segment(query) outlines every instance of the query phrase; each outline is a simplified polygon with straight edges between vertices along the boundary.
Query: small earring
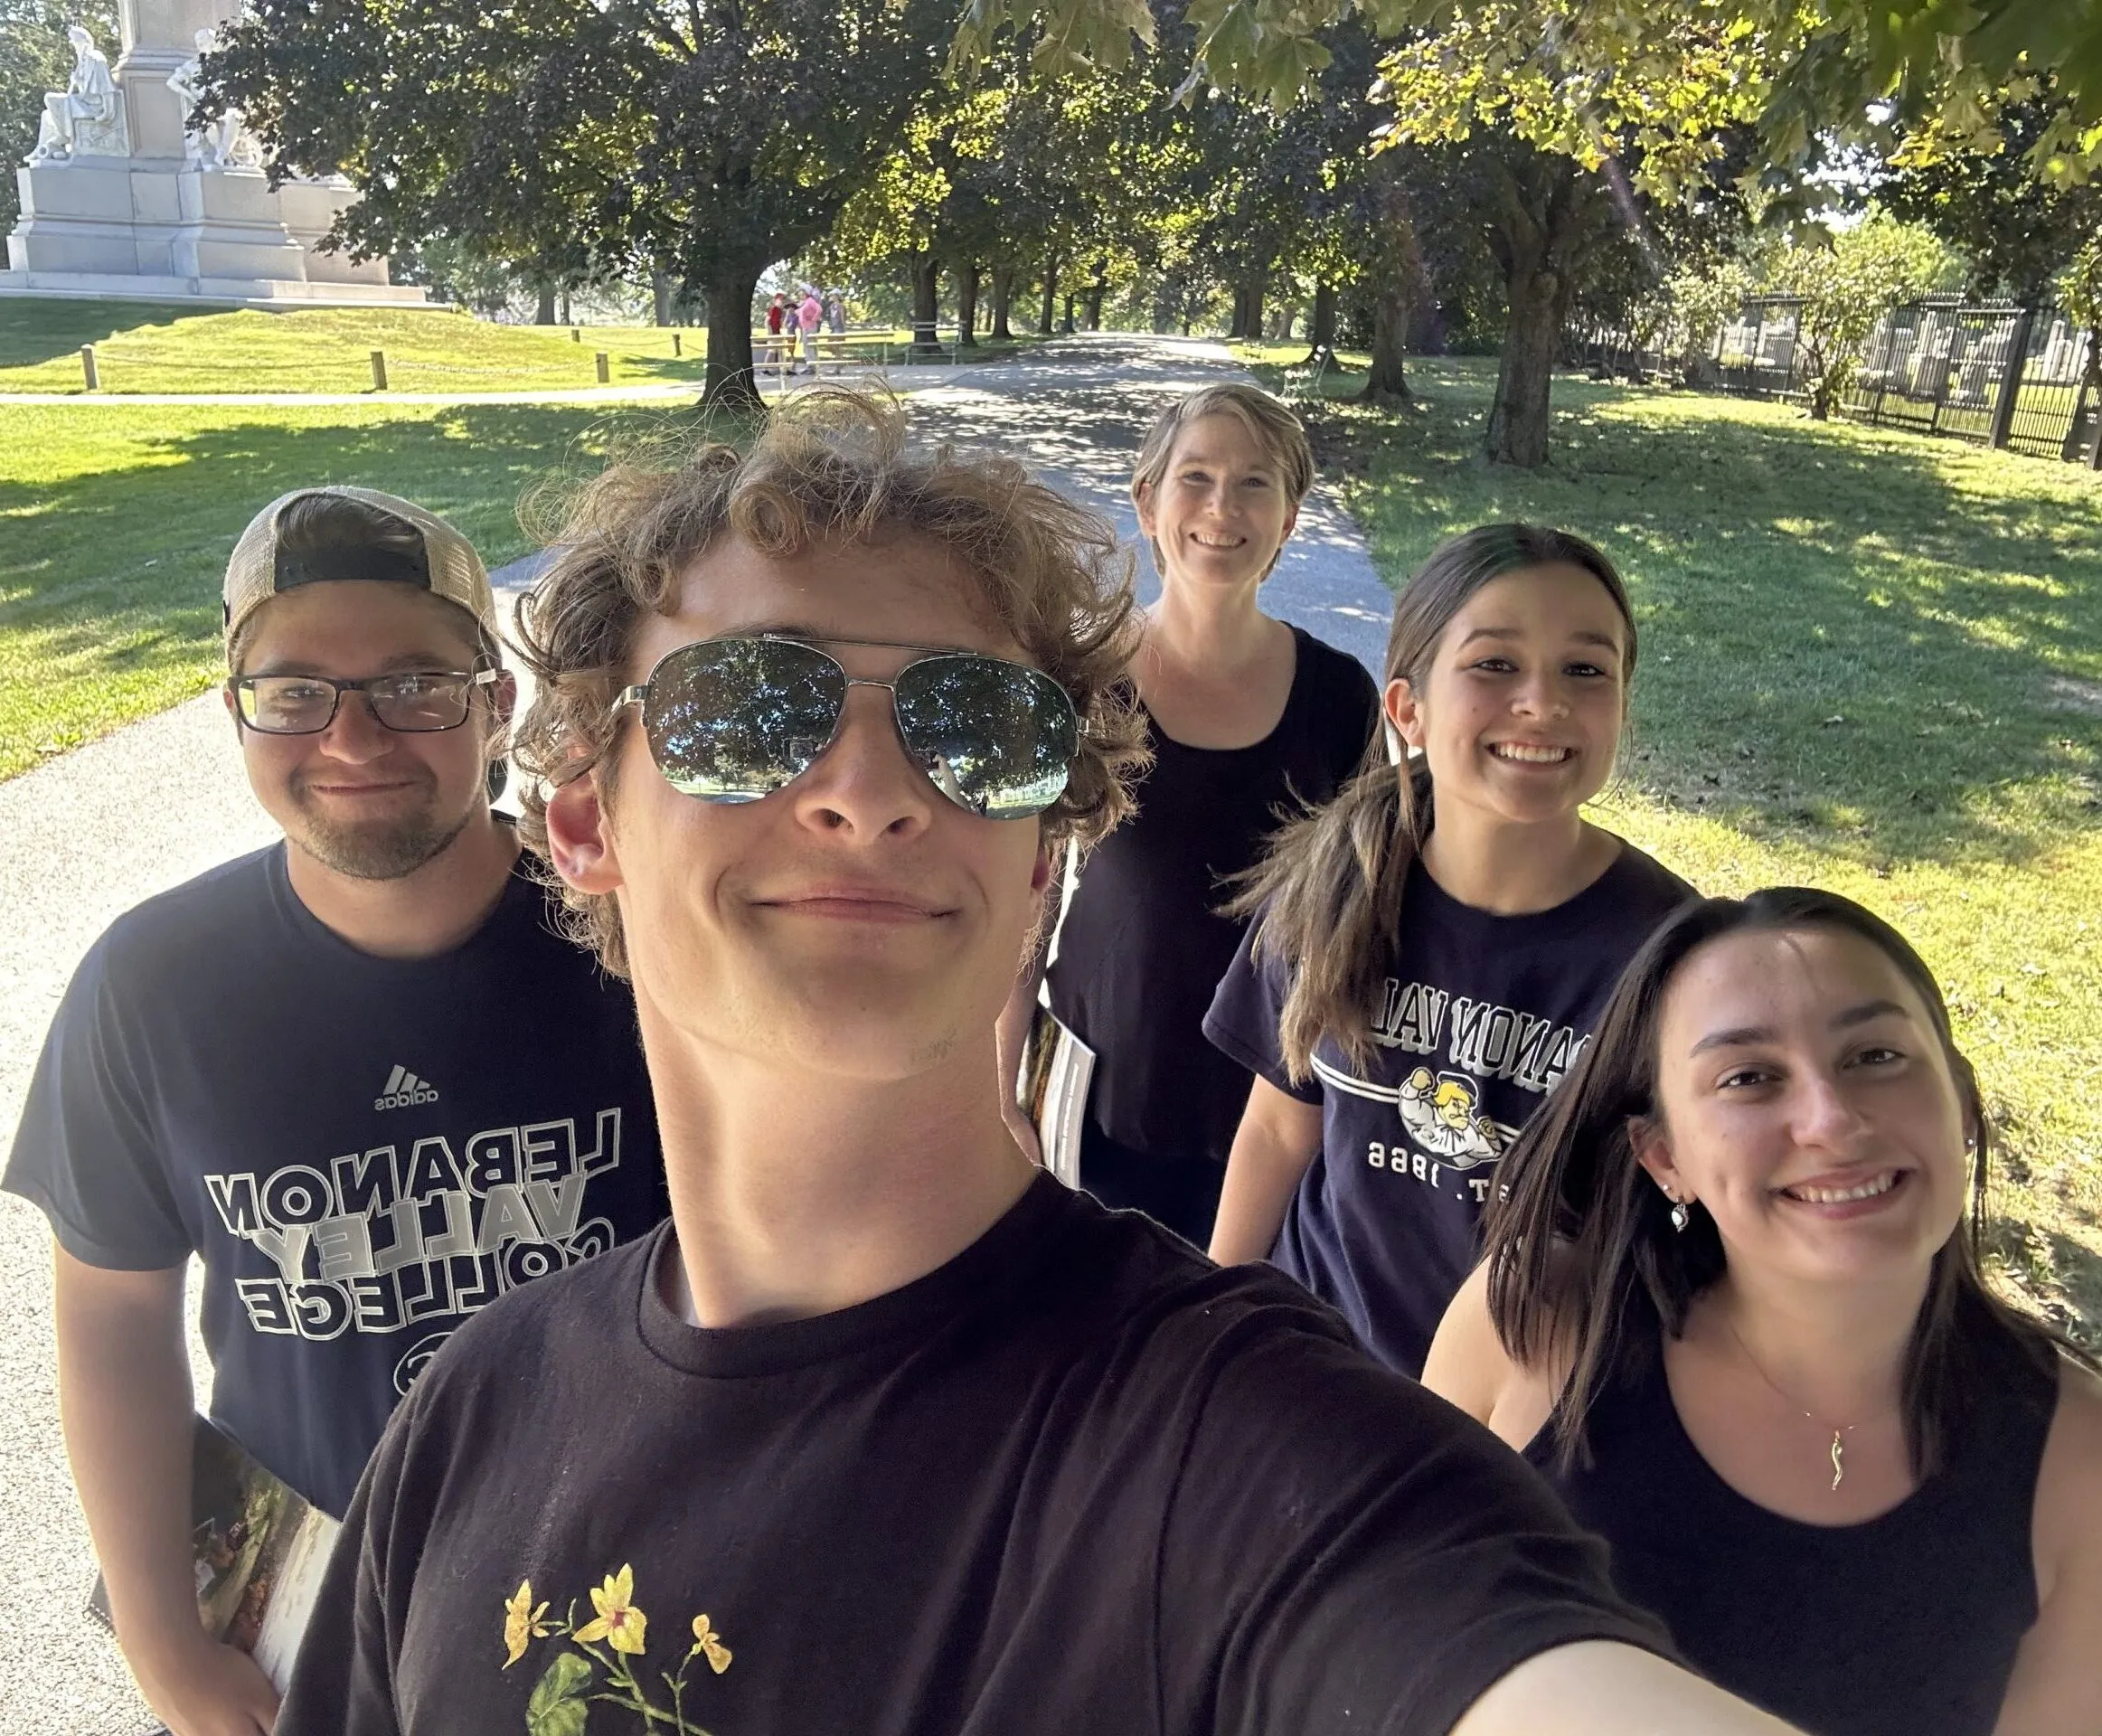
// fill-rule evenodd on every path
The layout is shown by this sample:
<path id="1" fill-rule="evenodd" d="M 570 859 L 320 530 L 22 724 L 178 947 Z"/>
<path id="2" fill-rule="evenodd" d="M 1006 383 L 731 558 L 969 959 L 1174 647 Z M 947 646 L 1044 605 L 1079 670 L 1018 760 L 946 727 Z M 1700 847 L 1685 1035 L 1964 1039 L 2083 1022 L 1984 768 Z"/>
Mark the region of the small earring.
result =
<path id="1" fill-rule="evenodd" d="M 1690 1210 L 1687 1203 L 1673 1195 L 1673 1203 L 1669 1215 L 1674 1231 L 1683 1233 L 1686 1229 L 1690 1221 Z"/>

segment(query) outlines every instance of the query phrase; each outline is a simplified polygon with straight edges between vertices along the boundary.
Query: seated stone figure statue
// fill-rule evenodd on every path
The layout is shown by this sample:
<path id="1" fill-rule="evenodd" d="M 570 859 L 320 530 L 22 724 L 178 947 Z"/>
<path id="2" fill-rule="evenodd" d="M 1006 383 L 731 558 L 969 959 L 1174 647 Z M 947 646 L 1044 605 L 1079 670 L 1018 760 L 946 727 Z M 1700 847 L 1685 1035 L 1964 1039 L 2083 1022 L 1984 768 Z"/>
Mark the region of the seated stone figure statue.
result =
<path id="1" fill-rule="evenodd" d="M 32 164 L 67 160 L 77 155 L 129 156 L 128 127 L 122 99 L 106 57 L 96 47 L 91 34 L 77 24 L 67 31 L 77 57 L 66 91 L 47 93 L 37 144 L 28 161 Z"/>
<path id="2" fill-rule="evenodd" d="M 202 58 L 212 49 L 215 33 L 209 28 L 195 32 L 196 53 L 180 64 L 165 81 L 183 104 L 185 157 L 206 168 L 257 168 L 261 166 L 261 155 L 255 137 L 245 126 L 240 109 L 229 107 L 212 119 L 199 121 L 193 118 L 203 94 L 200 84 Z"/>

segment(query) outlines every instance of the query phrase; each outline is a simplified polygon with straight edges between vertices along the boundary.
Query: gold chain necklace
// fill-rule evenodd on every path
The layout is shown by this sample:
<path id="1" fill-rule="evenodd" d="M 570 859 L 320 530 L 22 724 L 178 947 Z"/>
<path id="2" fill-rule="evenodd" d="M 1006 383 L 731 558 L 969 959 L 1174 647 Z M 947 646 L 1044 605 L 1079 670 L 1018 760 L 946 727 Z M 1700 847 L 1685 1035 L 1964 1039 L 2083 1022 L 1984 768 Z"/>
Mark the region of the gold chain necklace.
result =
<path id="1" fill-rule="evenodd" d="M 1865 1421 L 1879 1420 L 1889 1413 L 1889 1408 L 1852 1424 L 1837 1426 L 1801 1407 L 1800 1402 L 1777 1385 L 1749 1350 L 1726 1312 L 1719 1308 L 1717 1312 L 1739 1352 L 1770 1391 L 1822 1430 L 1828 1429 L 1832 1431 L 1829 1451 L 1833 1470 L 1832 1491 L 1837 1492 L 1843 1479 L 1843 1448 L 1845 1439 Z"/>

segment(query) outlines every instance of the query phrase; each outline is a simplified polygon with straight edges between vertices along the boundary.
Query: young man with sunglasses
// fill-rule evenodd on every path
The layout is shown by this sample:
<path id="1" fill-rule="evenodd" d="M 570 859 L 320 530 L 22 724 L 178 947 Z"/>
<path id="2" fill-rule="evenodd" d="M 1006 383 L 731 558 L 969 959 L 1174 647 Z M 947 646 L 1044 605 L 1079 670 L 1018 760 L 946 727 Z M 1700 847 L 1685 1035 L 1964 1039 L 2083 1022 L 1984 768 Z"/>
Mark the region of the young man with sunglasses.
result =
<path id="1" fill-rule="evenodd" d="M 632 975 L 665 1136 L 673 1222 L 655 1237 L 502 1303 L 459 1335 L 397 1415 L 361 1486 L 297 1668 L 279 1736 L 469 1736 L 531 1731 L 793 1736 L 1256 1731 L 1778 1731 L 1647 1651 L 1660 1637 L 1610 1593 L 1602 1561 L 1517 1455 L 1355 1350 L 1338 1318 L 1274 1272 L 1220 1269 L 1139 1214 L 1109 1212 L 1029 1165 L 1004 1128 L 994 1030 L 1039 917 L 1053 844 L 1096 837 L 1125 811 L 1138 731 L 1117 684 L 1131 646 L 1128 593 L 1108 528 L 1003 462 L 905 456 L 894 413 L 827 393 L 780 413 L 749 454 L 712 448 L 671 474 L 617 467 L 584 493 L 521 620 L 539 691 L 521 753 L 549 782 L 528 795 L 528 837 L 549 853 L 608 962 Z"/>
<path id="2" fill-rule="evenodd" d="M 664 1216 L 662 1168 L 629 993 L 553 928 L 561 910 L 522 865 L 514 828 L 488 804 L 514 685 L 500 665 L 494 600 L 480 559 L 455 529 L 405 500 L 332 486 L 289 494 L 259 514 L 235 548 L 224 587 L 228 704 L 250 784 L 286 840 L 151 900 L 116 922 L 82 962 L 51 1029 L 4 1183 L 46 1211 L 54 1232 L 60 1394 L 69 1450 L 121 1643 L 147 1699 L 177 1735 L 269 1731 L 277 1695 L 250 1657 L 203 1634 L 191 1548 L 192 1394 L 182 1316 L 185 1262 L 201 1255 L 212 1421 L 316 1506 L 340 1516 L 389 1414 L 451 1330 L 504 1292 L 645 1232 Z"/>

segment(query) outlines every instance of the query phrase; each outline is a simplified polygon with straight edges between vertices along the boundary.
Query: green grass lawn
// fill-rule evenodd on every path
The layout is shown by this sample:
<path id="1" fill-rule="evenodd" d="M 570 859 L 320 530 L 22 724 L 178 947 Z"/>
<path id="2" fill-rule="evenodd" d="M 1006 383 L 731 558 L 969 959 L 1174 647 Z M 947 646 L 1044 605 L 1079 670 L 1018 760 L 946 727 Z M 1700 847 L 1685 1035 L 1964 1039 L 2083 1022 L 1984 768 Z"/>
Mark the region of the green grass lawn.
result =
<path id="1" fill-rule="evenodd" d="M 245 310 L 212 312 L 139 303 L 0 298 L 0 392 L 83 393 L 80 346 L 95 344 L 101 392 L 371 392 L 371 351 L 385 352 L 390 392 L 461 392 L 583 388 L 597 385 L 596 354 L 608 354 L 609 384 L 702 382 L 707 335 L 702 328 L 606 326 L 545 327 L 495 325 L 458 313 L 385 309 Z M 851 353 L 860 361 L 886 342 L 894 353 L 910 343 L 910 331 L 849 333 Z M 1008 345 L 982 343 L 976 359 L 992 359 L 1038 340 L 1031 337 Z"/>
<path id="2" fill-rule="evenodd" d="M 701 380 L 704 370 L 705 333 L 676 327 L 684 355 L 674 357 L 674 327 L 587 326 L 573 342 L 570 328 L 495 325 L 459 313 L 382 309 L 205 312 L 150 304 L 0 298 L 0 391 L 74 393 L 83 391 L 80 347 L 95 344 L 103 393 L 252 392 L 344 392 L 371 391 L 370 351 L 386 353 L 390 391 L 467 392 L 587 387 L 596 385 L 595 353 L 608 352 L 612 383 Z"/>
<path id="3" fill-rule="evenodd" d="M 1818 883 L 1861 901 L 1900 927 L 1937 970 L 1993 1104 L 2000 1146 L 1994 1244 L 2012 1280 L 2102 1347 L 2102 486 L 2086 468 L 1840 423 L 1815 425 L 1781 405 L 1558 379 L 1553 465 L 1537 476 L 1485 466 L 1474 456 L 1495 370 L 1493 361 L 1411 362 L 1416 407 L 1379 413 L 1341 401 L 1362 382 L 1356 365 L 1303 402 L 1324 471 L 1364 525 L 1381 573 L 1398 582 L 1444 537 L 1481 522 L 1523 518 L 1579 530 L 1603 546 L 1628 575 L 1643 632 L 1631 747 L 1601 818 L 1709 892 L 1728 894 L 1774 882 Z M 1280 391 L 1305 391 L 1283 372 L 1305 345 L 1242 350 Z"/>
<path id="4" fill-rule="evenodd" d="M 204 691 L 222 678 L 220 586 L 234 537 L 256 510 L 287 489 L 320 481 L 360 483 L 408 495 L 448 515 L 475 540 L 492 567 L 526 551 L 514 509 L 523 487 L 552 471 L 595 469 L 607 443 L 692 424 L 686 413 L 544 406 L 96 407 L 0 405 L 0 777 Z"/>

